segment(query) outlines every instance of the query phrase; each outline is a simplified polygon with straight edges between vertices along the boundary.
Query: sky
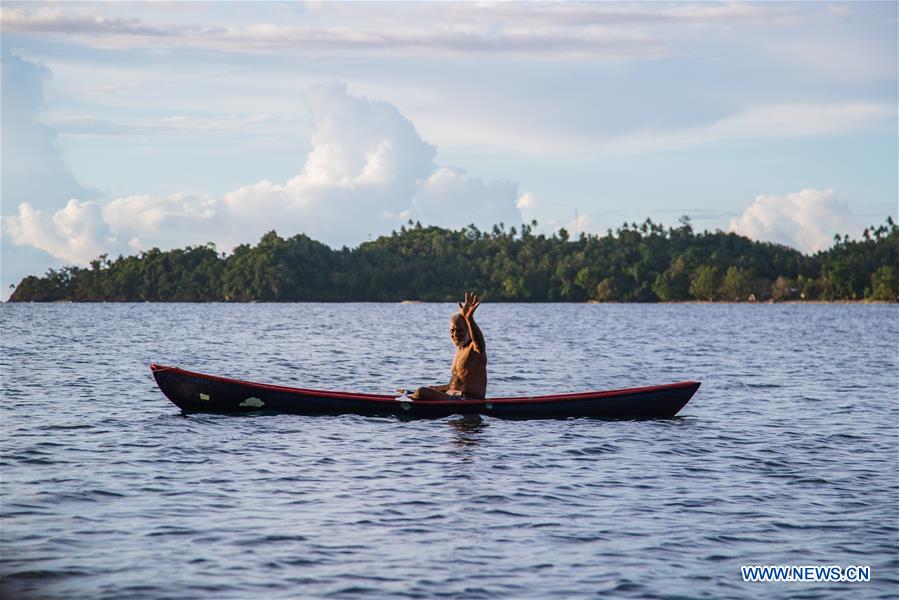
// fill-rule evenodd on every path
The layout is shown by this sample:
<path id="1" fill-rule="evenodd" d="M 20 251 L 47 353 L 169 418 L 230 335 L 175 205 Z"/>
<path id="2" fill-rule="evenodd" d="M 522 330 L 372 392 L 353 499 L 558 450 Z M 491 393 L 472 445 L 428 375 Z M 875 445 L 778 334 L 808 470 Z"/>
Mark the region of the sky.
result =
<path id="1" fill-rule="evenodd" d="M 102 253 L 112 256 L 214 242 L 222 252 L 274 230 L 284 237 L 305 233 L 334 247 L 357 245 L 413 221 L 447 227 L 513 225 L 538 220 L 538 231 L 601 232 L 647 218 L 671 226 L 687 214 L 698 229 L 720 229 L 813 252 L 829 247 L 835 233 L 858 237 L 864 227 L 897 215 L 897 3 L 744 3 L 290 2 L 4 3 L 0 9 L 2 72 L 0 283 L 4 300 L 21 277 L 64 265 L 85 265 Z"/>

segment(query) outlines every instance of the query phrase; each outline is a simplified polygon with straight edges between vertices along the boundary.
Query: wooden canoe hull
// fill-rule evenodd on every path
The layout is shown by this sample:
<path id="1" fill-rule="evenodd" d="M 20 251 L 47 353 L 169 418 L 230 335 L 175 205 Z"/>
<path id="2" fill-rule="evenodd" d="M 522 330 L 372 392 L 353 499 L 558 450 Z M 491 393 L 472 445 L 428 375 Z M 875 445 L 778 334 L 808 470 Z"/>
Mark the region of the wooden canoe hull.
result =
<path id="1" fill-rule="evenodd" d="M 684 407 L 700 386 L 699 382 L 691 381 L 648 387 L 544 396 L 496 398 L 481 400 L 413 401 L 407 398 L 388 395 L 350 393 L 296 388 L 244 381 L 183 370 L 179 368 L 152 364 L 151 369 L 159 387 L 166 396 L 185 413 L 209 412 L 218 413 L 241 413 L 259 411 L 311 415 L 339 414 L 394 415 L 415 418 L 438 418 L 456 414 L 482 414 L 500 418 L 528 419 L 584 417 L 613 418 L 672 418 Z"/>

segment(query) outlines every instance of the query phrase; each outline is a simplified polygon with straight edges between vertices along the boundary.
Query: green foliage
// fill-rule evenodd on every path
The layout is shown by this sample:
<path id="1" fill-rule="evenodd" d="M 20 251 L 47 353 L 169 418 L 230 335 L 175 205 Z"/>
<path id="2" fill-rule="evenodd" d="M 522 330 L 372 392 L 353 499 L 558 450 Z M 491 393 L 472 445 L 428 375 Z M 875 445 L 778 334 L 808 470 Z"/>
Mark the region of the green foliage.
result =
<path id="1" fill-rule="evenodd" d="M 550 236 L 534 234 L 536 222 L 506 229 L 502 224 L 483 232 L 472 225 L 456 231 L 410 223 L 390 235 L 350 248 L 335 250 L 302 234 L 283 239 L 273 231 L 265 234 L 256 245 L 240 245 L 230 255 L 220 254 L 212 244 L 162 252 L 155 248 L 135 256 L 99 257 L 86 268 L 70 267 L 48 271 L 44 277 L 25 277 L 14 291 L 11 301 L 397 301 L 402 300 L 455 301 L 462 289 L 477 289 L 487 301 L 605 301 L 636 302 L 703 300 L 792 299 L 824 300 L 863 299 L 896 301 L 899 296 L 899 229 L 889 218 L 884 226 L 866 229 L 863 238 L 855 242 L 839 236 L 832 248 L 810 257 L 778 244 L 755 242 L 728 232 L 694 232 L 689 219 L 682 219 L 679 227 L 667 229 L 647 219 L 643 224 L 627 223 L 603 236 L 582 234 L 575 240 L 563 229 Z"/>
<path id="2" fill-rule="evenodd" d="M 870 298 L 874 300 L 883 301 L 895 302 L 899 301 L 899 278 L 894 267 L 890 265 L 882 265 L 871 277 L 871 291 Z"/>
<path id="3" fill-rule="evenodd" d="M 604 302 L 612 302 L 620 299 L 618 287 L 613 277 L 607 277 L 600 282 L 596 287 L 596 292 L 595 299 Z"/>
<path id="4" fill-rule="evenodd" d="M 709 265 L 701 265 L 694 273 L 689 289 L 690 294 L 697 300 L 711 301 L 717 299 L 719 284 L 719 276 L 717 267 Z"/>
<path id="5" fill-rule="evenodd" d="M 755 285 L 755 279 L 752 273 L 747 269 L 743 269 L 733 266 L 727 268 L 721 287 L 721 295 L 725 300 L 736 301 L 747 301 L 751 296 L 755 297 L 753 292 Z"/>
<path id="6" fill-rule="evenodd" d="M 799 298 L 800 290 L 800 283 L 796 280 L 783 276 L 779 276 L 775 281 L 772 287 L 771 296 L 774 301 L 784 301 L 795 300 Z"/>
<path id="7" fill-rule="evenodd" d="M 684 256 L 680 256 L 672 262 L 670 266 L 662 273 L 657 276 L 652 286 L 652 290 L 658 299 L 665 302 L 670 301 L 679 301 L 688 300 L 690 296 L 690 279 L 686 261 Z"/>

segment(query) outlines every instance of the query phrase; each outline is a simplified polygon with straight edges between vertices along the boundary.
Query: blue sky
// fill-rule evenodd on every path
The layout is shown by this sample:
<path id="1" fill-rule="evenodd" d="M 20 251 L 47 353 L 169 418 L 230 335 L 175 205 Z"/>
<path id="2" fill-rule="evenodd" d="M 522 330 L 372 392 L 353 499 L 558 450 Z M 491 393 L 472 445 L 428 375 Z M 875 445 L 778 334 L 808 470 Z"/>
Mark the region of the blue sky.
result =
<path id="1" fill-rule="evenodd" d="M 699 228 L 731 230 L 813 252 L 827 245 L 835 232 L 857 236 L 863 227 L 897 214 L 897 3 L 208 3 L 5 3 L 2 9 L 2 287 L 60 264 L 83 264 L 102 252 L 115 254 L 215 241 L 223 251 L 274 228 L 283 235 L 305 232 L 332 245 L 352 245 L 396 228 L 410 218 L 444 226 L 510 224 L 537 219 L 547 233 L 562 227 L 594 232 L 649 217 L 670 225 L 688 213 Z"/>

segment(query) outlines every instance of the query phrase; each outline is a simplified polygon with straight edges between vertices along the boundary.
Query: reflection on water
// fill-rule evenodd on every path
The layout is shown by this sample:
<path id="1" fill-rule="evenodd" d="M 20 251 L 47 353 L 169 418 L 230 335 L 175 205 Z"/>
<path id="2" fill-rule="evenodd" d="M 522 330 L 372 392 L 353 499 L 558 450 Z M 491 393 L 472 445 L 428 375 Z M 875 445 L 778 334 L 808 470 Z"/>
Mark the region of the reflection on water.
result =
<path id="1" fill-rule="evenodd" d="M 477 446 L 482 440 L 482 433 L 488 427 L 488 423 L 478 414 L 470 414 L 456 418 L 452 418 L 447 421 L 454 431 L 453 441 L 455 445 L 460 447 Z"/>

